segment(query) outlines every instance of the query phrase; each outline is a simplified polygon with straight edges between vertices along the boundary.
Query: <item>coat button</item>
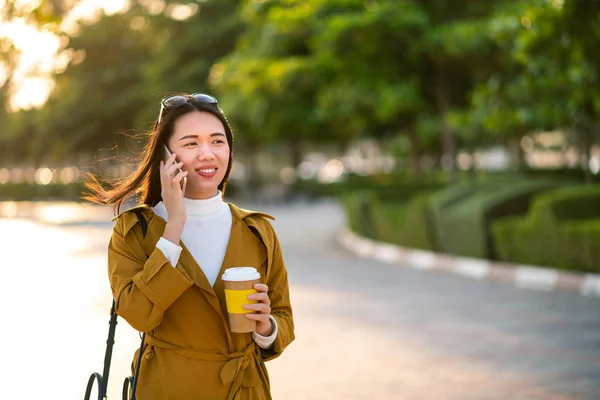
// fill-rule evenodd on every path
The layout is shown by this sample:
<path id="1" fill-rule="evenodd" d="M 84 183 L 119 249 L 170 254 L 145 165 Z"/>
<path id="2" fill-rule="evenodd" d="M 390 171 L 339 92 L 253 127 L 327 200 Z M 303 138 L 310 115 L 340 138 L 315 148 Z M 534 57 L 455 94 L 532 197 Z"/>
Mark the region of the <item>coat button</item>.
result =
<path id="1" fill-rule="evenodd" d="M 145 355 L 145 358 L 149 360 L 153 358 L 154 356 L 154 350 L 150 349 Z"/>

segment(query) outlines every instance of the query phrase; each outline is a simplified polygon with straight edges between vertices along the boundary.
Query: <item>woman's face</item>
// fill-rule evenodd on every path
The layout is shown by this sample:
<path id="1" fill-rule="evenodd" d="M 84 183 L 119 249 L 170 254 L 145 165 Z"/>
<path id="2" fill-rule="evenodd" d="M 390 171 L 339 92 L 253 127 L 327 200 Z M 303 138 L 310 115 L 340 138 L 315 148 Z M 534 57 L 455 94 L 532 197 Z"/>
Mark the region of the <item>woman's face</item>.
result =
<path id="1" fill-rule="evenodd" d="M 226 173 L 229 160 L 229 149 L 224 126 L 218 118 L 207 112 L 194 111 L 185 114 L 177 119 L 174 125 L 173 133 L 168 142 L 168 146 L 175 155 L 178 162 L 183 162 L 183 170 L 188 171 L 185 197 L 193 199 L 204 199 L 216 196 L 218 188 Z"/>

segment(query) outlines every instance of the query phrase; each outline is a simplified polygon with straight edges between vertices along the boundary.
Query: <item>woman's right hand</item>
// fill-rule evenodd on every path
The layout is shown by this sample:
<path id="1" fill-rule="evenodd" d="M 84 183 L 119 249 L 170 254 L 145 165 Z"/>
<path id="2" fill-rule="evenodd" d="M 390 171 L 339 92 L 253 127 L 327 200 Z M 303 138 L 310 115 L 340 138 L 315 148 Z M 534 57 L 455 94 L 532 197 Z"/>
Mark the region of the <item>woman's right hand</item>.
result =
<path id="1" fill-rule="evenodd" d="M 176 163 L 176 154 L 172 154 L 166 161 L 160 161 L 161 196 L 167 211 L 168 219 L 164 237 L 173 243 L 178 244 L 180 235 L 186 220 L 186 213 L 184 201 L 185 186 L 188 181 L 183 179 L 187 175 L 187 171 L 180 172 L 177 170 L 183 166 L 182 162 Z M 182 189 L 181 182 L 184 181 Z"/>

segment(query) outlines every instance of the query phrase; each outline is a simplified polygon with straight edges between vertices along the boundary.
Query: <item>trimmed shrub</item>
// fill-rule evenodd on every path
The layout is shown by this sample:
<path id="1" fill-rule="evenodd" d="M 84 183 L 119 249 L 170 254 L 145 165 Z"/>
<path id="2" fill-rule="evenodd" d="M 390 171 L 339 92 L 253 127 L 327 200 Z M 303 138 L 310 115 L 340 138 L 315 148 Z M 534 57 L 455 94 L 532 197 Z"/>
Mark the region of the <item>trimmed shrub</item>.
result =
<path id="1" fill-rule="evenodd" d="M 444 251 L 464 256 L 495 259 L 495 254 L 490 225 L 496 219 L 511 215 L 524 215 L 528 211 L 532 198 L 539 193 L 556 188 L 557 184 L 549 181 L 519 181 L 508 185 L 504 183 L 499 186 L 489 185 L 483 187 L 459 203 L 449 208 L 441 220 L 440 230 L 444 235 L 443 239 Z"/>
<path id="2" fill-rule="evenodd" d="M 297 180 L 293 186 L 293 190 L 297 193 L 301 193 L 312 197 L 323 196 L 341 197 L 349 193 L 361 190 L 376 190 L 381 200 L 407 200 L 415 194 L 424 190 L 439 189 L 445 186 L 443 180 L 436 176 L 426 177 L 418 181 L 418 182 L 404 174 L 379 174 L 370 176 L 348 175 L 345 180 L 329 184 L 323 184 L 314 179 L 308 180 Z"/>
<path id="3" fill-rule="evenodd" d="M 347 225 L 349 226 L 350 230 L 356 233 L 361 234 L 360 230 L 359 221 L 359 217 L 357 202 L 357 195 L 349 195 L 341 197 L 341 203 L 345 211 L 347 221 Z"/>
<path id="4" fill-rule="evenodd" d="M 424 183 L 402 182 L 403 183 L 395 183 L 386 185 L 382 185 L 378 187 L 373 187 L 377 194 L 377 198 L 382 202 L 405 203 L 412 199 L 414 197 L 424 192 L 438 191 L 444 189 L 446 185 L 437 183 L 423 182 Z"/>
<path id="5" fill-rule="evenodd" d="M 399 240 L 405 221 L 406 208 L 404 203 L 396 202 L 383 202 L 375 199 L 371 205 L 371 211 L 374 239 L 381 241 L 392 243 L 399 244 Z"/>
<path id="6" fill-rule="evenodd" d="M 591 220 L 565 224 L 564 229 L 565 240 L 568 244 L 569 254 L 569 267 L 588 272 L 600 273 L 600 219 Z"/>
<path id="7" fill-rule="evenodd" d="M 537 196 L 526 219 L 504 219 L 494 222 L 492 229 L 493 240 L 500 259 L 507 261 L 526 264 L 554 266 L 558 268 L 600 272 L 600 214 L 598 208 L 600 201 L 600 185 L 573 185 Z"/>
<path id="8" fill-rule="evenodd" d="M 434 192 L 430 191 L 413 196 L 409 201 L 380 201 L 378 193 L 372 190 L 363 190 L 342 197 L 342 203 L 346 211 L 349 226 L 354 231 L 366 237 L 403 246 L 433 250 L 432 230 L 428 206 L 428 200 Z"/>
<path id="9" fill-rule="evenodd" d="M 445 223 L 445 219 L 448 211 L 455 205 L 480 192 L 496 188 L 498 184 L 494 182 L 486 182 L 484 183 L 473 183 L 453 186 L 437 193 L 432 196 L 429 203 L 431 220 L 431 224 L 433 228 L 433 241 L 434 247 L 437 251 L 448 252 L 452 245 L 446 241 L 454 234 Z"/>
<path id="10" fill-rule="evenodd" d="M 571 185 L 562 189 L 551 192 L 539 197 L 536 201 L 532 209 L 532 218 L 539 221 L 543 220 L 562 221 L 600 218 L 600 183 L 593 185 Z"/>
<path id="11" fill-rule="evenodd" d="M 372 210 L 377 201 L 375 193 L 371 190 L 362 190 L 346 195 L 341 198 L 342 203 L 346 211 L 346 213 L 351 230 L 361 235 L 374 239 L 377 237 L 374 228 Z"/>
<path id="12" fill-rule="evenodd" d="M 506 261 L 529 265 L 533 265 L 556 266 L 556 260 L 550 252 L 545 248 L 550 241 L 553 241 L 550 232 L 546 231 L 538 232 L 529 219 L 516 216 L 499 219 L 492 223 L 492 235 L 497 256 L 498 259 Z"/>
<path id="13" fill-rule="evenodd" d="M 415 196 L 407 203 L 404 212 L 403 224 L 401 230 L 398 240 L 398 244 L 407 247 L 433 251 L 436 250 L 434 237 L 435 233 L 431 216 L 429 204 L 431 197 L 437 192 L 426 192 Z"/>
<path id="14" fill-rule="evenodd" d="M 80 201 L 83 185 L 81 182 L 69 184 L 54 184 L 42 185 L 26 183 L 16 184 L 11 183 L 7 184 L 0 184 L 0 200 L 5 201 L 26 201 L 61 200 L 67 200 Z"/>
<path id="15" fill-rule="evenodd" d="M 492 230 L 494 240 L 500 259 L 521 264 L 550 266 L 562 269 L 600 273 L 600 219 L 565 223 L 560 226 L 555 230 L 544 230 L 533 225 L 529 219 L 513 217 L 494 222 Z"/>

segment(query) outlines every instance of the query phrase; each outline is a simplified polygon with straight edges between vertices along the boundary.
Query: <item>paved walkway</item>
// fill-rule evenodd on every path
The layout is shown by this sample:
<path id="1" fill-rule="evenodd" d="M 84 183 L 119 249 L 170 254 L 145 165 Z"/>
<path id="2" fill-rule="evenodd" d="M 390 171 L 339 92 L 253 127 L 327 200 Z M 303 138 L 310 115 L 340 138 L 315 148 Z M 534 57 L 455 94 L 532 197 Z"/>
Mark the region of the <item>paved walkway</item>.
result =
<path id="1" fill-rule="evenodd" d="M 333 399 L 434 399 L 461 400 L 514 399 L 600 399 L 600 299 L 562 292 L 534 292 L 489 282 L 478 282 L 452 275 L 426 272 L 356 258 L 337 245 L 334 234 L 344 221 L 340 209 L 329 203 L 260 208 L 278 217 L 274 224 L 280 237 L 290 275 L 297 339 L 280 358 L 268 363 L 275 400 Z M 104 210 L 86 211 L 62 224 L 55 213 L 32 212 L 17 219 L 0 219 L 0 238 L 5 256 L 0 284 L 0 298 L 5 306 L 0 340 L 10 344 L 3 352 L 3 364 L 11 366 L 11 372 L 2 374 L 3 398 L 51 399 L 81 399 L 89 372 L 102 369 L 110 296 L 106 278 L 105 249 L 112 224 L 92 222 L 110 214 Z M 123 322 L 119 324 L 108 397 L 119 399 L 121 382 L 128 370 L 132 350 L 139 344 L 137 334 Z M 32 216 L 50 223 L 31 220 Z"/>

